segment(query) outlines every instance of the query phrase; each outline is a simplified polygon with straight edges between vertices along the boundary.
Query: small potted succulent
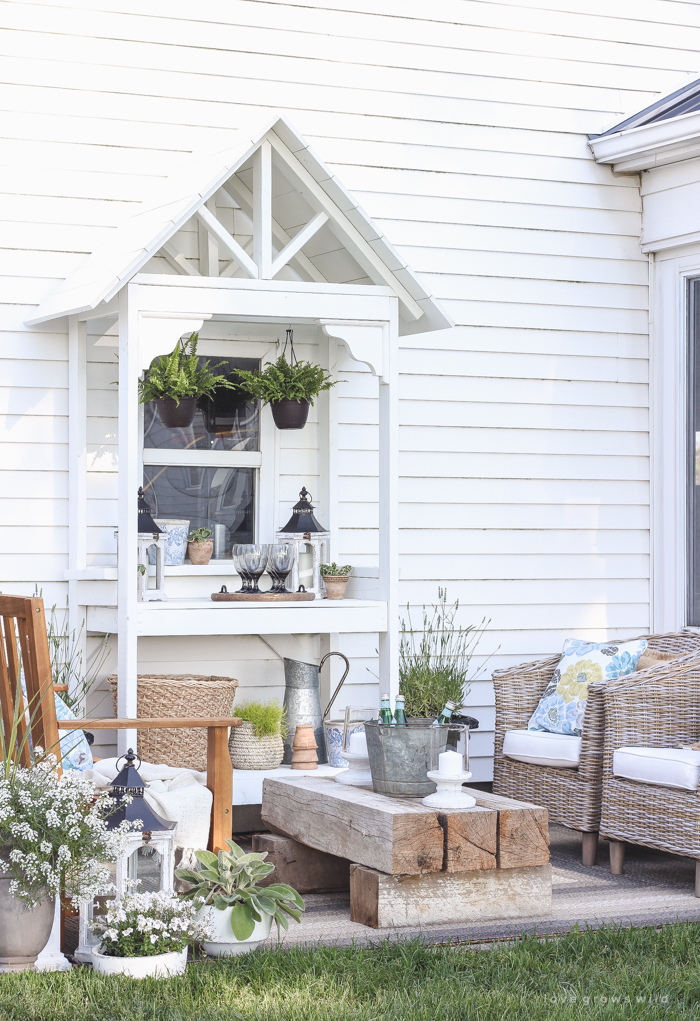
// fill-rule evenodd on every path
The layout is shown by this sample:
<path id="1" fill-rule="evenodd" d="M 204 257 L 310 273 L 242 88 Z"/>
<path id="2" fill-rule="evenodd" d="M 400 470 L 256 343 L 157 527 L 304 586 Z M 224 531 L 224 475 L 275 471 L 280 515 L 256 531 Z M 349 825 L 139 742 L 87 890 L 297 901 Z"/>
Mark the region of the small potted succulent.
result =
<path id="1" fill-rule="evenodd" d="M 190 561 L 193 565 L 205 565 L 209 563 L 213 552 L 213 542 L 211 528 L 200 527 L 191 531 L 187 538 L 188 543 L 187 550 Z"/>
<path id="2" fill-rule="evenodd" d="M 236 390 L 236 384 L 221 375 L 217 375 L 212 371 L 225 363 L 220 362 L 213 366 L 207 361 L 200 367 L 197 352 L 198 334 L 194 333 L 186 340 L 180 340 L 170 354 L 156 358 L 139 382 L 139 404 L 155 400 L 162 425 L 167 428 L 185 428 L 192 425 L 198 400 L 204 398 L 211 399 L 219 388 Z"/>
<path id="3" fill-rule="evenodd" d="M 188 946 L 206 938 L 210 933 L 205 921 L 199 916 L 197 905 L 179 897 L 172 891 L 140 892 L 130 889 L 121 899 L 110 901 L 106 915 L 97 917 L 90 926 L 101 938 L 101 945 L 92 949 L 93 970 L 108 975 L 119 974 L 138 979 L 149 977 L 167 977 L 183 974 L 186 966 Z"/>
<path id="4" fill-rule="evenodd" d="M 293 888 L 285 884 L 272 884 L 262 887 L 262 882 L 275 870 L 274 865 L 265 861 L 268 852 L 245 853 L 234 841 L 226 840 L 229 851 L 220 851 L 218 855 L 206 850 L 195 850 L 195 856 L 204 867 L 200 870 L 178 869 L 175 873 L 177 878 L 190 886 L 184 897 L 200 905 L 198 917 L 211 928 L 212 935 L 202 943 L 205 952 L 216 957 L 239 955 L 255 949 L 269 934 L 272 921 L 288 929 L 287 915 L 299 922 L 301 912 L 305 909 L 304 901 Z"/>
<path id="5" fill-rule="evenodd" d="M 326 589 L 327 597 L 333 600 L 340 600 L 344 598 L 348 581 L 353 569 L 351 565 L 338 566 L 335 562 L 331 564 L 320 564 L 320 572 Z"/>
<path id="6" fill-rule="evenodd" d="M 255 372 L 237 369 L 230 375 L 237 380 L 239 389 L 249 397 L 261 400 L 263 404 L 270 404 L 274 421 L 278 429 L 302 429 L 306 423 L 310 407 L 319 393 L 330 389 L 337 384 L 323 368 L 308 361 L 298 361 L 294 352 L 291 328 L 287 333 L 284 353 L 273 363 L 268 364 L 264 370 Z M 290 362 L 286 357 L 287 342 L 291 346 Z"/>
<path id="7" fill-rule="evenodd" d="M 255 702 L 245 702 L 235 706 L 235 714 L 243 721 L 239 727 L 232 728 L 229 740 L 229 751 L 234 768 L 243 769 L 275 769 L 281 764 L 284 754 L 283 738 L 288 734 L 285 722 L 285 710 L 276 699 L 265 703 Z"/>

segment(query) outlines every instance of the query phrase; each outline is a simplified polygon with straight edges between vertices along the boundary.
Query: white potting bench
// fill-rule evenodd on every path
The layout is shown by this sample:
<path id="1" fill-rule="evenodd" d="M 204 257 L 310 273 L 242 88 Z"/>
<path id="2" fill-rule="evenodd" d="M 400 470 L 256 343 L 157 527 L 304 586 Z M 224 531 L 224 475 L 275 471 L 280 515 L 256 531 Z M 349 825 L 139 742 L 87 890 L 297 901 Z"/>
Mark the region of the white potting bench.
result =
<path id="1" fill-rule="evenodd" d="M 339 633 L 378 633 L 381 683 L 395 693 L 398 687 L 398 335 L 446 328 L 452 324 L 362 210 L 285 119 L 277 116 L 255 128 L 236 132 L 230 148 L 187 164 L 173 175 L 43 302 L 30 324 L 66 318 L 69 338 L 69 403 L 70 522 L 68 583 L 72 627 L 85 615 L 88 630 L 118 634 L 118 715 L 136 717 L 137 642 L 140 636 L 323 634 L 329 648 Z M 357 597 L 338 602 L 230 604 L 211 602 L 212 584 L 233 573 L 231 564 L 166 569 L 167 602 L 137 601 L 137 490 L 142 483 L 144 463 L 185 464 L 189 451 L 143 450 L 143 414 L 138 402 L 138 379 L 154 358 L 172 350 L 178 339 L 202 328 L 205 323 L 240 324 L 273 324 L 277 330 L 288 325 L 315 328 L 327 361 L 332 344 L 341 343 L 379 379 L 379 569 L 356 572 Z M 96 318 L 118 323 L 118 551 L 116 567 L 88 565 L 86 544 L 87 394 L 86 340 L 88 323 Z M 319 398 L 323 501 L 332 538 L 337 534 L 338 458 L 336 399 L 333 391 Z M 262 464 L 258 452 L 207 451 L 205 463 L 213 467 L 251 466 L 261 471 L 255 540 L 270 543 L 279 524 L 264 496 L 274 488 L 279 465 Z M 224 226 L 216 212 L 225 205 L 252 223 L 250 246 Z M 198 236 L 198 262 L 183 251 L 182 238 Z M 296 213 L 282 214 L 295 203 L 280 204 L 281 180 L 297 202 Z M 119 752 L 136 743 L 136 732 L 121 731 Z M 300 228 L 299 202 L 310 217 Z M 345 271 L 333 271 L 341 252 Z M 262 430 L 274 427 L 263 415 Z M 233 338 L 229 354 L 238 354 Z M 149 271 L 163 265 L 170 271 Z"/>

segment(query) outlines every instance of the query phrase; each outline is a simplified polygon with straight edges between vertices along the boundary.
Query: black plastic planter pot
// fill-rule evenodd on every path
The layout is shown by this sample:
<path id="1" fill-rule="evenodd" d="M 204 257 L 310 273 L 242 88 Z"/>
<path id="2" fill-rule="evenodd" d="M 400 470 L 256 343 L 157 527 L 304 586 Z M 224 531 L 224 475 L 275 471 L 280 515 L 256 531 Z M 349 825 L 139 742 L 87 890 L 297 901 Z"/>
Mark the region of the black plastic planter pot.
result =
<path id="1" fill-rule="evenodd" d="M 196 410 L 196 397 L 187 397 L 180 400 L 179 404 L 172 398 L 162 398 L 156 400 L 160 421 L 165 428 L 185 428 L 192 425 Z"/>
<path id="2" fill-rule="evenodd" d="M 272 414 L 276 427 L 281 430 L 288 429 L 302 429 L 306 424 L 309 412 L 310 405 L 310 401 L 298 401 L 290 399 L 283 400 L 271 403 Z"/>

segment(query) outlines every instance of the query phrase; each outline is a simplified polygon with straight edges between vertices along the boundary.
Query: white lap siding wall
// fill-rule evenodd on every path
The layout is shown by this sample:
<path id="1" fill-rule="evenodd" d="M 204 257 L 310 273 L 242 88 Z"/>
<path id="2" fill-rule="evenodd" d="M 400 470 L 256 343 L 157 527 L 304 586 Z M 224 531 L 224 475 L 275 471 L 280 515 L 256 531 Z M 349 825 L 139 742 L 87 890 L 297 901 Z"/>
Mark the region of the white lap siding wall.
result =
<path id="1" fill-rule="evenodd" d="M 647 264 L 640 250 L 639 181 L 594 164 L 585 138 L 674 85 L 681 73 L 699 71 L 700 9 L 691 4 L 648 0 L 518 2 L 355 0 L 284 3 L 173 0 L 165 10 L 154 0 L 79 0 L 75 3 L 5 3 L 0 11 L 0 49 L 5 69 L 0 127 L 3 142 L 0 250 L 2 452 L 0 456 L 0 574 L 3 592 L 31 592 L 38 583 L 48 600 L 64 599 L 67 550 L 67 336 L 60 322 L 29 330 L 22 325 L 37 304 L 161 178 L 195 151 L 225 143 L 227 130 L 256 110 L 284 110 L 434 292 L 458 324 L 452 331 L 403 339 L 401 350 L 401 596 L 413 605 L 434 600 L 440 583 L 460 602 L 461 623 L 491 620 L 479 652 L 497 652 L 488 668 L 551 653 L 567 635 L 624 636 L 649 627 Z M 369 565 L 376 555 L 376 476 L 376 406 L 371 375 L 352 400 L 340 390 L 340 558 Z M 91 400 L 90 557 L 112 556 L 115 458 L 109 348 L 90 362 Z M 353 700 L 376 699 L 373 637 L 343 639 L 355 658 Z M 488 776 L 493 711 L 490 684 L 476 683 L 470 699 L 484 729 L 474 744 L 479 779 Z M 206 670 L 200 651 L 185 639 L 171 644 L 171 658 L 143 642 L 143 665 Z M 211 647 L 212 669 L 224 671 L 229 653 Z"/>

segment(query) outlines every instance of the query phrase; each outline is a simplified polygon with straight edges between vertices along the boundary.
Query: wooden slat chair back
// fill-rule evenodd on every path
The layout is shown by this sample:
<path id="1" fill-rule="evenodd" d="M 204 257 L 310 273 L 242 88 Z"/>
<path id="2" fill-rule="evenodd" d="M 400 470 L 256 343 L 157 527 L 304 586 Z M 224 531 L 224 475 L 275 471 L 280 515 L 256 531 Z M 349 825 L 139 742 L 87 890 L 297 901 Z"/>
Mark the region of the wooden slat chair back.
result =
<path id="1" fill-rule="evenodd" d="M 240 718 L 192 718 L 90 719 L 57 721 L 53 694 L 54 690 L 67 690 L 65 685 L 53 685 L 43 600 L 37 597 L 29 598 L 0 595 L 0 621 L 2 628 L 0 644 L 0 699 L 2 724 L 6 740 L 10 740 L 17 702 L 22 713 L 18 723 L 17 743 L 20 749 L 20 763 L 25 766 L 30 765 L 30 748 L 25 736 L 24 709 L 29 708 L 31 734 L 34 747 L 41 746 L 45 752 L 54 752 L 60 760 L 59 730 L 90 729 L 156 729 L 207 728 L 207 785 L 213 796 L 209 846 L 214 851 L 226 848 L 225 840 L 232 837 L 232 766 L 228 750 L 228 730 L 241 724 Z M 27 699 L 25 704 L 21 688 L 21 666 L 24 670 Z"/>

